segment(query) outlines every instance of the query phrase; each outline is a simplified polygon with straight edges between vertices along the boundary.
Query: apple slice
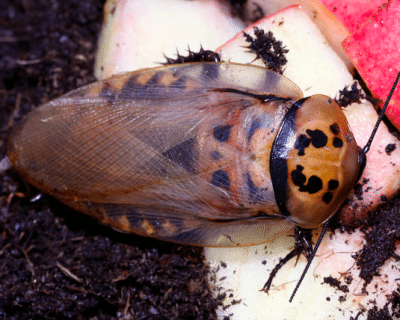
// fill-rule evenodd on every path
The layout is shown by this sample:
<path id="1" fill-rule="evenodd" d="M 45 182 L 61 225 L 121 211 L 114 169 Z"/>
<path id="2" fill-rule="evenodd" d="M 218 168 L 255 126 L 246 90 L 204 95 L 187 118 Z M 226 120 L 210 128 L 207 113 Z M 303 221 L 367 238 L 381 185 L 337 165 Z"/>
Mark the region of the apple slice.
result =
<path id="1" fill-rule="evenodd" d="M 392 84 L 397 74 L 400 70 L 400 26 L 399 22 L 400 16 L 400 1 L 394 1 L 382 8 L 365 23 L 351 36 L 343 42 L 343 46 L 362 77 L 374 96 L 384 101 L 389 93 Z M 400 130 L 400 90 L 396 90 L 388 108 L 386 115 L 395 126 Z"/>

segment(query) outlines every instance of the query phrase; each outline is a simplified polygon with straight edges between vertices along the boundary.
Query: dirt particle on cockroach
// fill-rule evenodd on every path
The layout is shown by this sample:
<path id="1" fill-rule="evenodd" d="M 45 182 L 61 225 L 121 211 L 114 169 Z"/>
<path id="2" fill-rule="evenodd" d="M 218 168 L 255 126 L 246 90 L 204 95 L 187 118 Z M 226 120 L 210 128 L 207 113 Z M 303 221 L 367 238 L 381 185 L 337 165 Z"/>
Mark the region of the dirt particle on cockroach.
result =
<path id="1" fill-rule="evenodd" d="M 250 52 L 256 54 L 256 59 L 261 59 L 267 68 L 273 71 L 283 74 L 283 68 L 287 62 L 286 55 L 289 51 L 282 43 L 281 41 L 276 40 L 276 39 L 271 31 L 265 33 L 263 29 L 261 29 L 254 27 L 254 37 L 244 32 L 243 33 L 244 37 L 246 38 L 246 42 L 249 42 L 248 48 Z"/>
<path id="2" fill-rule="evenodd" d="M 359 200 L 363 200 L 363 193 L 362 184 L 358 183 L 356 183 L 356 184 L 353 189 L 354 189 L 354 193 L 358 201 Z"/>
<path id="3" fill-rule="evenodd" d="M 345 86 L 345 88 L 344 89 L 339 91 L 339 97 L 335 99 L 338 104 L 343 107 L 345 107 L 355 102 L 360 103 L 360 101 L 364 96 L 361 90 L 358 86 L 356 81 L 350 86 Z"/>
<path id="4" fill-rule="evenodd" d="M 363 194 L 371 189 L 372 188 L 368 186 L 364 189 L 363 190 L 363 186 L 367 185 L 369 181 L 369 179 L 368 178 L 364 178 L 361 182 L 356 183 L 356 184 L 353 189 L 354 191 L 355 197 L 356 195 L 357 200 L 363 200 Z"/>

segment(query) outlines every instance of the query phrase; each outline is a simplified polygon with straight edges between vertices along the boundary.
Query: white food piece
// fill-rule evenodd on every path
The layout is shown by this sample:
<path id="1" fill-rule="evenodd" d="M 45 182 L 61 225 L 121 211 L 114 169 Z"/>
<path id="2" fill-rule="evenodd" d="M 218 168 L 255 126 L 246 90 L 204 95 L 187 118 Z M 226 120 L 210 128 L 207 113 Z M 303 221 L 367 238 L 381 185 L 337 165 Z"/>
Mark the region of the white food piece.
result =
<path id="1" fill-rule="evenodd" d="M 210 1 L 206 0 L 196 1 L 156 0 L 108 0 L 104 8 L 105 15 L 103 28 L 99 43 L 94 75 L 99 79 L 105 78 L 117 73 L 134 70 L 145 67 L 154 67 L 159 66 L 165 61 L 164 54 L 171 58 L 175 58 L 177 50 L 183 55 L 187 54 L 188 47 L 193 51 L 198 51 L 201 44 L 206 49 L 212 50 L 232 37 L 246 26 L 239 19 L 231 17 L 229 7 L 223 5 L 217 1 Z"/>
<path id="2" fill-rule="evenodd" d="M 355 215 L 360 216 L 367 212 L 375 209 L 379 204 L 383 203 L 381 196 L 384 195 L 389 199 L 396 193 L 400 186 L 400 155 L 399 142 L 397 138 L 390 134 L 386 126 L 381 124 L 376 134 L 370 150 L 367 154 L 367 164 L 364 173 L 360 179 L 361 182 L 368 181 L 367 183 L 362 183 L 362 199 L 360 199 L 352 192 L 349 196 L 351 203 L 343 207 L 341 213 L 345 216 Z M 354 103 L 344 110 L 346 117 L 349 122 L 356 140 L 359 146 L 364 146 L 367 142 L 370 136 L 373 125 L 379 117 L 375 111 L 368 102 L 361 104 Z M 390 144 L 395 144 L 398 148 L 389 154 L 384 149 Z M 370 106 L 365 109 L 364 104 Z"/>
<path id="3" fill-rule="evenodd" d="M 359 311 L 369 309 L 374 306 L 381 308 L 387 303 L 387 296 L 397 289 L 400 272 L 397 262 L 391 259 L 379 270 L 381 277 L 375 277 L 367 287 L 368 295 L 362 293 L 363 281 L 359 277 L 359 270 L 352 255 L 361 249 L 365 241 L 363 233 L 359 231 L 351 234 L 327 233 L 307 274 L 292 303 L 288 301 L 306 264 L 304 256 L 300 258 L 298 262 L 294 259 L 287 263 L 278 273 L 273 282 L 269 294 L 260 291 L 272 270 L 282 257 L 286 255 L 293 246 L 293 238 L 283 236 L 271 242 L 256 246 L 236 248 L 206 248 L 205 253 L 211 268 L 220 270 L 213 277 L 213 283 L 216 292 L 226 293 L 227 297 L 224 302 L 226 308 L 219 308 L 219 318 L 230 315 L 232 319 L 260 319 L 287 320 L 291 319 L 302 320 L 324 320 L 328 319 L 337 320 L 355 318 Z M 345 277 L 353 277 L 352 283 L 348 285 L 349 293 L 343 292 L 323 283 L 323 278 L 330 276 L 339 279 L 342 285 L 346 284 Z M 366 312 L 356 319 L 362 320 L 367 318 Z M 316 237 L 320 230 L 316 230 Z M 338 300 L 344 298 L 342 302 Z"/>

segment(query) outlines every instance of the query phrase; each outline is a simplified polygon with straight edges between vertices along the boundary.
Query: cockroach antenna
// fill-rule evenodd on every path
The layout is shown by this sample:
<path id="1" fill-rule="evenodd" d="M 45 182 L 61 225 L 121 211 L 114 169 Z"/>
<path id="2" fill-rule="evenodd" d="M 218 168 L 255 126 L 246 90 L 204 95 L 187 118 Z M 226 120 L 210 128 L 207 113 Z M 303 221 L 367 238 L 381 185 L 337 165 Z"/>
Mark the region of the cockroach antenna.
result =
<path id="1" fill-rule="evenodd" d="M 325 223 L 313 251 L 312 252 L 309 258 L 306 266 L 294 290 L 289 300 L 290 304 L 292 302 L 294 297 L 304 278 L 310 266 L 313 259 L 322 240 L 326 232 L 328 226 L 328 222 L 325 222 Z"/>
<path id="2" fill-rule="evenodd" d="M 360 178 L 365 167 L 366 161 L 366 157 L 365 155 L 369 150 L 380 123 L 385 115 L 385 112 L 393 94 L 398 83 L 400 78 L 400 72 L 399 72 L 392 87 L 390 92 L 380 113 L 378 119 L 376 123 L 369 139 L 367 143 L 360 151 L 360 161 L 361 163 L 359 177 Z M 324 225 L 321 233 L 319 237 L 312 253 L 309 258 L 306 266 L 292 294 L 289 300 L 290 304 L 292 302 L 294 297 L 304 278 L 309 268 L 321 242 L 326 232 L 328 225 L 328 220 Z"/>

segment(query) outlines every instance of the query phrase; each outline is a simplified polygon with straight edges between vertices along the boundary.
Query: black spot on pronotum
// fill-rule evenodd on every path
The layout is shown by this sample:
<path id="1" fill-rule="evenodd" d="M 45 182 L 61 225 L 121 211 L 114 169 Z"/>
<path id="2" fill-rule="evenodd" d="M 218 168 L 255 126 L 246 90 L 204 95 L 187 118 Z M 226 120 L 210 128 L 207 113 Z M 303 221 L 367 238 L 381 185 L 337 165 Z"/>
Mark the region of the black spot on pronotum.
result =
<path id="1" fill-rule="evenodd" d="M 326 135 L 320 130 L 313 130 L 307 129 L 306 131 L 307 135 L 303 134 L 300 135 L 297 139 L 294 145 L 294 148 L 299 151 L 298 154 L 300 156 L 304 156 L 305 154 L 305 149 L 310 146 L 311 143 L 315 148 L 320 148 L 326 146 L 328 139 Z"/>
<path id="2" fill-rule="evenodd" d="M 219 187 L 227 189 L 231 188 L 230 187 L 230 180 L 229 175 L 226 171 L 222 170 L 218 170 L 213 173 L 211 183 L 216 186 Z"/>
<path id="3" fill-rule="evenodd" d="M 306 181 L 306 177 L 305 176 L 302 172 L 304 168 L 303 166 L 297 165 L 296 170 L 293 170 L 291 174 L 292 179 L 293 183 L 297 186 L 303 186 Z"/>
<path id="4" fill-rule="evenodd" d="M 340 129 L 339 125 L 336 122 L 329 126 L 331 132 L 335 135 L 339 135 L 340 133 Z M 333 146 L 336 148 L 342 148 L 343 146 L 343 140 L 338 137 L 334 137 L 333 140 Z"/>
<path id="5" fill-rule="evenodd" d="M 334 137 L 333 142 L 333 146 L 336 148 L 342 148 L 343 146 L 343 141 L 340 139 L 336 137 Z"/>
<path id="6" fill-rule="evenodd" d="M 322 180 L 318 177 L 313 175 L 313 176 L 310 177 L 307 185 L 303 187 L 304 191 L 305 191 L 311 194 L 313 194 L 321 190 L 323 185 L 322 182 Z M 301 189 L 300 191 L 302 191 Z"/>
<path id="7" fill-rule="evenodd" d="M 328 185 L 329 190 L 334 190 L 338 188 L 339 184 L 340 183 L 336 180 L 329 180 Z"/>
<path id="8" fill-rule="evenodd" d="M 323 195 L 322 199 L 324 203 L 329 204 L 331 201 L 333 197 L 333 194 L 331 192 L 327 192 Z"/>
<path id="9" fill-rule="evenodd" d="M 314 130 L 307 129 L 306 132 L 311 138 L 311 142 L 314 147 L 317 148 L 321 148 L 326 146 L 328 139 L 326 135 L 323 131 L 319 130 L 318 129 Z"/>
<path id="10" fill-rule="evenodd" d="M 340 132 L 340 128 L 339 126 L 336 122 L 334 123 L 329 127 L 331 131 L 334 135 L 338 135 Z"/>
<path id="11" fill-rule="evenodd" d="M 339 182 L 336 180 L 331 179 L 328 183 L 328 188 L 330 191 L 326 192 L 323 196 L 322 199 L 324 203 L 329 204 L 333 198 L 333 193 L 331 191 L 337 189 L 339 185 Z"/>
<path id="12" fill-rule="evenodd" d="M 306 184 L 305 185 L 307 178 L 303 173 L 304 167 L 299 165 L 297 165 L 296 169 L 291 172 L 291 177 L 294 184 L 299 187 L 299 191 L 304 192 L 308 192 L 309 194 L 313 194 L 321 190 L 323 186 L 322 180 L 318 177 L 314 175 L 313 175 L 308 179 L 308 183 Z"/>
<path id="13" fill-rule="evenodd" d="M 305 149 L 310 145 L 311 141 L 306 135 L 302 134 L 297 138 L 297 139 L 294 145 L 294 148 L 299 151 L 298 154 L 300 156 L 304 156 L 305 154 Z"/>
<path id="14" fill-rule="evenodd" d="M 219 125 L 213 129 L 213 134 L 215 139 L 220 142 L 224 142 L 228 141 L 230 135 L 230 131 L 232 127 L 232 125 L 228 125 L 222 126 Z"/>

